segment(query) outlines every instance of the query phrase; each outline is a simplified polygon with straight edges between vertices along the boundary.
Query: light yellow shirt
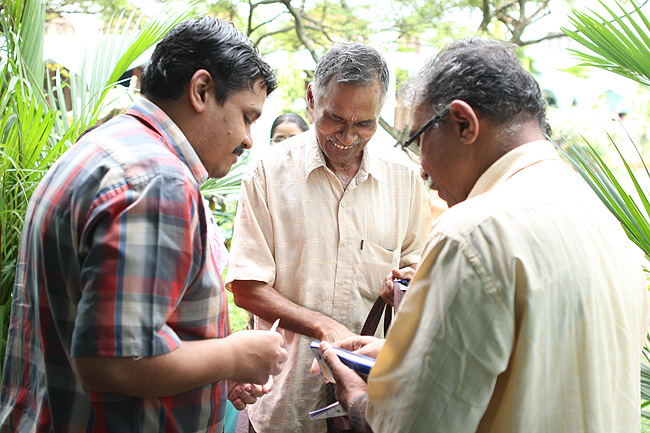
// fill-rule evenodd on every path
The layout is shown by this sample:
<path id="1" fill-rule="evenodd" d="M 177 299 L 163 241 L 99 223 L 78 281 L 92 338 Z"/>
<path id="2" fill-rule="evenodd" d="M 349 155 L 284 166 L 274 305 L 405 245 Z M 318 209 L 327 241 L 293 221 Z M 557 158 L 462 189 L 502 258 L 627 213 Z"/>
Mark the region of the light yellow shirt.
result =
<path id="1" fill-rule="evenodd" d="M 641 268 L 642 256 L 613 217 L 570 166 L 561 161 L 552 144 L 539 140 L 514 149 L 492 165 L 478 180 L 467 200 L 449 209 L 438 220 L 418 270 L 369 379 L 368 421 L 375 432 L 519 432 L 523 433 L 640 432 L 640 357 L 648 326 L 647 286 Z"/>
<path id="2" fill-rule="evenodd" d="M 359 171 L 345 191 L 331 170 L 327 167 L 312 130 L 278 144 L 249 171 L 243 180 L 232 242 L 231 263 L 227 278 L 228 288 L 232 280 L 256 280 L 268 283 L 283 296 L 300 305 L 327 315 L 358 334 L 374 301 L 378 297 L 382 281 L 392 269 L 419 262 L 426 238 L 430 232 L 431 220 L 423 181 L 419 177 L 415 167 L 402 152 L 392 149 L 385 151 L 374 148 L 372 143 L 366 146 Z M 310 368 L 314 357 L 309 348 L 312 339 L 285 332 L 289 357 L 282 373 L 275 377 L 274 389 L 249 409 L 249 415 L 257 432 L 326 432 L 325 421 L 310 421 L 307 412 L 324 406 L 322 377 L 310 374 Z M 271 325 L 257 318 L 257 328 L 266 329 Z"/>

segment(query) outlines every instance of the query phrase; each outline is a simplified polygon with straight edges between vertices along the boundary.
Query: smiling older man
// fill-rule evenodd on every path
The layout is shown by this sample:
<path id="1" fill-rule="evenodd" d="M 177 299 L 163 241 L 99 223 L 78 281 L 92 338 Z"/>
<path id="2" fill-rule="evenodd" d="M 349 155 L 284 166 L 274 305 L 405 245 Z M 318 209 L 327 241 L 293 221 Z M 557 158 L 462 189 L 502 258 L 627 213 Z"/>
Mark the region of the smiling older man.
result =
<path id="1" fill-rule="evenodd" d="M 290 356 L 285 373 L 277 377 L 274 389 L 249 410 L 252 424 L 257 432 L 325 432 L 325 422 L 309 420 L 308 412 L 324 405 L 323 384 L 309 372 L 313 357 L 308 344 L 313 339 L 333 341 L 358 333 L 386 277 L 394 269 L 397 276 L 409 277 L 420 258 L 426 236 L 430 231 L 430 215 L 424 185 L 412 163 L 400 151 L 384 152 L 368 144 L 377 129 L 380 111 L 388 90 L 389 76 L 385 61 L 374 48 L 358 43 L 340 43 L 332 47 L 319 61 L 307 93 L 308 103 L 314 114 L 314 129 L 284 141 L 254 166 L 243 182 L 232 244 L 233 265 L 227 273 L 237 304 L 258 316 L 257 325 L 264 330 L 278 317 L 286 333 Z"/>

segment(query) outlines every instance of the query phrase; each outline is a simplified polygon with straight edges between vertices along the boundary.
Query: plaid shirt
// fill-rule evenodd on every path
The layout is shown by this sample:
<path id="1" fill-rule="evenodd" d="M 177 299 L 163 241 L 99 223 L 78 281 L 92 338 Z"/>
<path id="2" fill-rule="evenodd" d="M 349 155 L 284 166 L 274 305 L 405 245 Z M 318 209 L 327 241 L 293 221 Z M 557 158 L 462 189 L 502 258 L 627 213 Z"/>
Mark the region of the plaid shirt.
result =
<path id="1" fill-rule="evenodd" d="M 86 135 L 55 163 L 33 194 L 26 216 L 16 274 L 11 321 L 0 398 L 0 431 L 20 432 L 47 431 L 76 432 L 191 432 L 222 431 L 225 408 L 225 382 L 221 382 L 169 398 L 136 398 L 88 391 L 74 374 L 69 359 L 76 357 L 154 357 L 176 350 L 182 341 L 224 337 L 227 333 L 227 302 L 209 245 L 206 216 L 199 187 L 208 175 L 183 133 L 163 111 L 143 98 L 125 113 Z"/>

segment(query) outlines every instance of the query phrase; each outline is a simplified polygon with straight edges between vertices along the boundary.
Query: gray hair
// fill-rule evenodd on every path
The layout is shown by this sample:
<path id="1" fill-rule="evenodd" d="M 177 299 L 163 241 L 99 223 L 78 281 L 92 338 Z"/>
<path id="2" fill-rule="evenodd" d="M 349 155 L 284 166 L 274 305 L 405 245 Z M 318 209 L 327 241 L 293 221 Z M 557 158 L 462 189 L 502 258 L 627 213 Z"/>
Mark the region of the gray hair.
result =
<path id="1" fill-rule="evenodd" d="M 547 103 L 535 78 L 524 69 L 516 55 L 515 45 L 493 40 L 474 38 L 451 42 L 436 56 L 428 60 L 419 73 L 412 77 L 402 94 L 410 100 L 417 94 L 421 101 L 430 105 L 435 114 L 442 115 L 454 99 L 463 100 L 483 115 L 487 116 L 496 124 L 510 127 L 533 118 L 537 119 L 543 132 L 550 136 L 550 129 L 546 116 Z"/>
<path id="2" fill-rule="evenodd" d="M 382 90 L 380 102 L 382 107 L 386 99 L 389 86 L 389 74 L 386 62 L 382 55 L 373 47 L 358 42 L 337 42 L 319 60 L 315 69 L 312 90 L 315 100 L 319 100 L 325 93 L 329 82 L 333 79 L 338 83 L 352 84 L 358 86 L 368 86 L 379 80 Z"/>

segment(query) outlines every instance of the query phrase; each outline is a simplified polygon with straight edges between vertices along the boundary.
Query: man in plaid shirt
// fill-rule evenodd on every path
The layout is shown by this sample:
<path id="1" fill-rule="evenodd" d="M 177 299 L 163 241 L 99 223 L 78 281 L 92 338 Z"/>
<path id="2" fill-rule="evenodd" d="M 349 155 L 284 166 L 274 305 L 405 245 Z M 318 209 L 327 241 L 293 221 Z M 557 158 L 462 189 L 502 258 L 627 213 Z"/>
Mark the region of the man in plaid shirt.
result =
<path id="1" fill-rule="evenodd" d="M 251 148 L 250 124 L 260 116 L 265 98 L 277 85 L 271 70 L 246 38 L 229 23 L 207 17 L 184 22 L 169 33 L 157 47 L 142 79 L 142 97 L 127 112 L 83 136 L 49 171 L 33 195 L 26 217 L 16 275 L 8 343 L 0 397 L 0 431 L 5 432 L 156 432 L 222 432 L 226 394 L 239 410 L 267 392 L 272 384 L 268 376 L 279 373 L 287 356 L 280 333 L 264 331 L 244 331 L 228 335 L 227 303 L 206 232 L 208 222 L 199 187 L 209 177 L 224 177 L 245 148 Z"/>

